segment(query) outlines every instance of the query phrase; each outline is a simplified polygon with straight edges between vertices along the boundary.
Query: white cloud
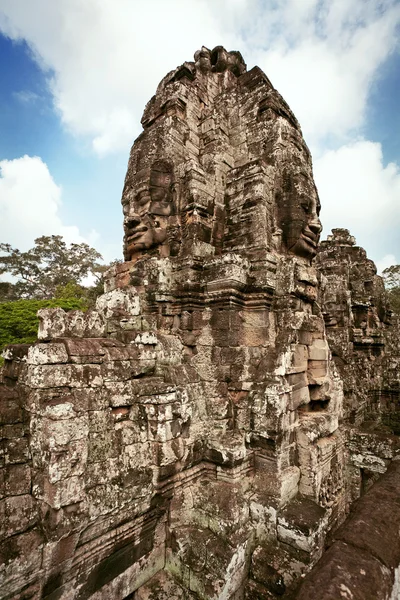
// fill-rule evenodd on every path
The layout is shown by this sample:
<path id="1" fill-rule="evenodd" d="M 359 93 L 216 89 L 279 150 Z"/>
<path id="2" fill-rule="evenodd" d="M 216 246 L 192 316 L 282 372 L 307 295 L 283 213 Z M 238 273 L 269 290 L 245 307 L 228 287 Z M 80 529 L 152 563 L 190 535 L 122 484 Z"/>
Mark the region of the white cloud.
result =
<path id="1" fill-rule="evenodd" d="M 363 124 L 369 91 L 379 67 L 397 45 L 396 29 L 400 22 L 400 5 L 393 1 L 379 2 L 372 0 L 361 2 L 357 0 L 285 0 L 270 8 L 263 8 L 249 28 L 247 39 L 252 59 L 263 68 L 275 86 L 289 103 L 300 122 L 306 139 L 314 154 L 319 153 L 323 144 L 328 138 L 335 143 L 347 141 L 349 135 Z"/>
<path id="2" fill-rule="evenodd" d="M 113 110 L 106 116 L 100 129 L 101 133 L 93 139 L 93 147 L 99 156 L 103 156 L 117 149 L 121 149 L 128 148 L 132 143 L 134 137 L 138 134 L 140 130 L 131 111 L 125 108 L 118 108 Z"/>
<path id="3" fill-rule="evenodd" d="M 222 40 L 229 44 L 230 34 L 224 34 L 203 0 L 168 0 L 153 0 L 142 2 L 127 0 L 56 0 L 37 0 L 33 3 L 29 0 L 2 0 L 0 12 L 0 31 L 14 39 L 25 39 L 43 68 L 52 69 L 51 87 L 57 107 L 65 124 L 73 133 L 90 137 L 96 152 L 103 154 L 109 151 L 127 150 L 140 129 L 140 118 L 145 104 L 154 93 L 159 80 L 169 71 L 185 60 L 191 60 L 195 50 L 203 44 L 216 45 Z"/>
<path id="4" fill-rule="evenodd" d="M 130 0 L 34 0 L 1 0 L 0 30 L 13 39 L 25 39 L 43 68 L 52 69 L 51 89 L 64 123 L 74 134 L 90 136 L 95 151 L 102 155 L 115 150 L 126 150 L 140 129 L 139 122 L 144 105 L 154 92 L 157 84 L 164 74 L 185 60 L 191 60 L 194 51 L 203 44 L 212 47 L 218 43 L 241 50 L 250 67 L 258 63 L 291 105 L 302 124 L 307 140 L 314 148 L 327 136 L 344 136 L 362 123 L 369 88 L 377 69 L 396 44 L 396 27 L 400 21 L 400 5 L 394 0 L 283 0 L 279 3 L 260 0 L 167 0 L 134 1 Z"/>
<path id="5" fill-rule="evenodd" d="M 393 254 L 387 254 L 380 260 L 376 262 L 376 266 L 377 268 L 378 274 L 382 274 L 383 270 L 388 267 L 394 265 L 398 264 L 398 262 L 396 258 Z"/>
<path id="6" fill-rule="evenodd" d="M 0 242 L 7 243 L 22 250 L 26 250 L 33 246 L 34 239 L 43 235 L 62 235 L 67 243 L 74 242 L 78 243 L 85 242 L 92 244 L 96 239 L 96 232 L 91 232 L 87 239 L 83 237 L 76 226 L 67 226 L 63 224 L 59 212 L 61 204 L 62 189 L 54 181 L 45 163 L 38 157 L 31 157 L 26 155 L 17 159 L 0 161 Z"/>
<path id="7" fill-rule="evenodd" d="M 335 151 L 329 151 L 314 162 L 314 172 L 317 185 L 322 202 L 321 220 L 324 226 L 324 235 L 328 234 L 333 227 L 345 227 L 355 236 L 358 244 L 368 249 L 371 258 L 383 264 L 383 256 L 388 253 L 381 250 L 386 244 L 393 249 L 396 255 L 400 255 L 400 242 L 398 235 L 400 224 L 399 204 L 400 200 L 400 167 L 393 162 L 384 167 L 381 144 L 368 141 L 358 141 L 344 146 Z"/>

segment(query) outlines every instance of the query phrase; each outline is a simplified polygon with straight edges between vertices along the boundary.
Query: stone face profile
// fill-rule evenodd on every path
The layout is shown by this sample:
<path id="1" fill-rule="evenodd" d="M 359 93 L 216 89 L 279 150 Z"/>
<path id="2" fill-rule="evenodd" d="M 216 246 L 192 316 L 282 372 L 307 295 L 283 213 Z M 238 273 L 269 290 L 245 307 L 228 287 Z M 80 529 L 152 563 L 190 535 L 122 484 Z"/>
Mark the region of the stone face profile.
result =
<path id="1" fill-rule="evenodd" d="M 338 570 L 337 586 L 320 598 L 337 598 L 343 572 L 353 587 L 383 590 L 378 600 L 393 588 L 400 552 L 376 555 L 369 550 L 378 529 L 391 531 L 379 510 L 360 538 L 358 518 L 367 523 L 371 493 L 386 497 L 385 511 L 400 522 L 394 493 L 399 449 L 397 431 L 399 380 L 396 320 L 392 325 L 381 278 L 347 230 L 336 230 L 320 245 L 320 202 L 313 177 L 311 157 L 294 114 L 258 66 L 248 71 L 240 53 L 217 48 L 201 48 L 193 58 L 166 75 L 143 112 L 143 131 L 132 146 L 122 197 L 124 221 L 124 261 L 107 272 L 104 293 L 89 312 L 42 309 L 37 343 L 7 348 L 0 394 L 3 435 L 2 536 L 0 578 L 3 598 L 60 600 L 109 599 L 161 600 L 165 598 L 236 600 L 307 597 L 314 581 L 326 581 L 326 571 Z M 353 572 L 361 551 L 364 567 L 376 580 L 363 583 Z M 361 509 L 346 525 L 351 504 L 363 494 Z"/>
<path id="2" fill-rule="evenodd" d="M 308 258 L 312 258 L 316 255 L 319 238 L 322 228 L 319 218 L 320 208 L 320 203 L 315 185 L 306 174 L 297 174 L 293 175 L 289 172 L 283 178 L 281 190 L 277 197 L 278 207 L 279 223 L 283 233 L 283 240 L 289 252 Z"/>
<path id="3" fill-rule="evenodd" d="M 164 161 L 157 161 L 151 166 L 148 189 L 141 190 L 132 203 L 132 210 L 126 222 L 126 256 L 130 258 L 136 255 L 166 242 L 168 233 L 169 218 L 177 212 L 176 199 L 174 202 L 174 190 L 173 169 L 171 165 Z"/>

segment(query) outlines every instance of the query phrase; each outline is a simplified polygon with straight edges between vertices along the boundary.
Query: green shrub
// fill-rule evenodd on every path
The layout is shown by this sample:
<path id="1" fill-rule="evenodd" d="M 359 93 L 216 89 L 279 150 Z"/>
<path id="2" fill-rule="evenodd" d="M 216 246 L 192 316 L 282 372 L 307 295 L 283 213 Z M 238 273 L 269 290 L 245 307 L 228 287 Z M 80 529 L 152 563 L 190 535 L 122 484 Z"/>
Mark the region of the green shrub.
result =
<path id="1" fill-rule="evenodd" d="M 36 315 L 38 310 L 42 308 L 51 308 L 60 307 L 66 311 L 73 310 L 87 310 L 87 303 L 84 299 L 76 298 L 55 298 L 57 299 L 45 300 L 26 299 L 13 301 L 0 302 L 0 353 L 8 344 L 31 343 L 37 339 L 39 321 Z"/>

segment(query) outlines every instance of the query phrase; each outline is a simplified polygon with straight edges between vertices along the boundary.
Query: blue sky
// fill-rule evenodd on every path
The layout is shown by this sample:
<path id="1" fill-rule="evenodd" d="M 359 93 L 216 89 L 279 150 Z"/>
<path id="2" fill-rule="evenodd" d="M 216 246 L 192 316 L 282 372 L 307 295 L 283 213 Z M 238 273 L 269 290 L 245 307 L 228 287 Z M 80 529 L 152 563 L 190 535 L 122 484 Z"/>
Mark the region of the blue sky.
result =
<path id="1" fill-rule="evenodd" d="M 399 102 L 400 88 L 400 59 L 398 51 L 392 54 L 385 62 L 382 66 L 373 83 L 369 99 L 368 100 L 366 120 L 364 130 L 364 136 L 370 135 L 376 140 L 381 142 L 385 162 L 395 161 L 399 164 L 400 154 L 400 106 Z M 400 208 L 400 198 L 399 200 L 399 210 Z"/>
<path id="2" fill-rule="evenodd" d="M 400 116 L 398 101 L 400 91 L 399 46 L 400 2 L 389 0 L 237 0 L 67 0 L 0 0 L 0 240 L 25 250 L 33 245 L 34 238 L 44 234 L 62 234 L 69 241 L 87 241 L 101 251 L 107 261 L 122 256 L 122 214 L 120 198 L 131 144 L 140 131 L 141 113 L 163 75 L 192 56 L 202 44 L 212 47 L 219 44 L 241 51 L 249 68 L 258 63 L 291 106 L 302 125 L 304 135 L 313 155 L 315 176 L 322 203 L 323 238 L 334 227 L 347 227 L 381 268 L 400 261 Z"/>

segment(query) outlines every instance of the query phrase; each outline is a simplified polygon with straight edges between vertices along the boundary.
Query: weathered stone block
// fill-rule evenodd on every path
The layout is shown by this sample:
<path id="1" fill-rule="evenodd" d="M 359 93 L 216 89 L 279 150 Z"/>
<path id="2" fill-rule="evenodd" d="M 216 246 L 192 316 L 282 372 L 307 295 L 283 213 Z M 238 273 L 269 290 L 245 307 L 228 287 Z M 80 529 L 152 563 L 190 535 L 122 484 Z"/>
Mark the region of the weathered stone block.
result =
<path id="1" fill-rule="evenodd" d="M 85 490 L 87 491 L 100 485 L 103 485 L 109 482 L 117 483 L 120 479 L 120 466 L 117 457 L 113 458 L 109 458 L 100 462 L 91 462 L 87 464 L 85 471 Z"/>
<path id="2" fill-rule="evenodd" d="M 89 515 L 91 519 L 95 519 L 107 514 L 117 509 L 119 502 L 119 485 L 106 482 L 107 483 L 88 489 L 87 494 L 89 509 Z"/>
<path id="3" fill-rule="evenodd" d="M 164 571 L 160 571 L 141 587 L 137 591 L 135 595 L 135 600 L 168 600 L 172 598 L 179 600 L 196 600 L 197 596 L 196 596 L 176 582 L 171 575 Z"/>
<path id="4" fill-rule="evenodd" d="M 2 595 L 13 596 L 17 593 L 19 598 L 38 597 L 40 593 L 40 577 L 42 562 L 43 536 L 39 527 L 35 527 L 23 533 L 18 533 L 13 535 L 0 544 L 0 557 L 2 584 Z M 21 594 L 18 588 L 22 589 Z"/>
<path id="5" fill-rule="evenodd" d="M 14 496 L 26 494 L 29 494 L 31 490 L 31 471 L 29 465 L 23 464 L 8 465 L 4 470 L 4 493 L 8 496 Z"/>
<path id="6" fill-rule="evenodd" d="M 310 393 L 309 388 L 310 387 L 306 386 L 299 389 L 296 389 L 290 392 L 289 397 L 288 408 L 291 410 L 295 410 L 301 406 L 308 404 L 310 401 Z"/>
<path id="7" fill-rule="evenodd" d="M 41 309 L 38 311 L 39 323 L 38 340 L 49 340 L 53 338 L 57 338 L 63 337 L 66 331 L 66 322 L 67 314 L 60 308 L 56 308 L 52 309 Z"/>
<path id="8" fill-rule="evenodd" d="M 308 348 L 308 356 L 310 361 L 327 361 L 329 356 L 329 350 L 328 345 L 326 340 L 322 339 L 316 339 Z"/>
<path id="9" fill-rule="evenodd" d="M 41 343 L 33 345 L 29 349 L 26 363 L 35 365 L 44 364 L 51 364 L 64 363 L 68 362 L 68 356 L 65 345 L 61 343 L 56 343 L 40 344 Z"/>
<path id="10" fill-rule="evenodd" d="M 4 508 L 4 521 L 5 535 L 10 536 L 25 531 L 36 523 L 38 519 L 36 504 L 34 500 L 30 494 L 22 494 L 24 495 L 10 496 L 2 501 Z"/>
<path id="11" fill-rule="evenodd" d="M 323 545 L 322 544 L 327 527 L 328 521 L 326 517 L 326 511 L 315 503 L 308 499 L 304 498 L 294 499 L 287 507 L 278 513 L 277 522 L 277 536 L 279 540 L 296 549 L 309 553 L 317 551 L 322 552 Z"/>
<path id="12" fill-rule="evenodd" d="M 110 431 L 94 432 L 89 433 L 88 446 L 88 462 L 101 462 L 117 456 L 118 449 L 114 443 L 114 439 Z"/>
<path id="13" fill-rule="evenodd" d="M 1 393 L 0 416 L 0 425 L 7 424 L 19 423 L 23 421 L 23 412 L 21 407 L 19 401 L 18 395 L 12 390 L 3 387 Z"/>
<path id="14" fill-rule="evenodd" d="M 69 386 L 74 387 L 84 387 L 89 386 L 94 387 L 98 387 L 102 385 L 102 381 L 100 365 L 43 365 L 30 367 L 29 372 L 29 381 L 31 386 L 35 388 L 52 388 Z"/>
<path id="15" fill-rule="evenodd" d="M 22 437 L 20 438 L 16 438 L 8 439 L 4 446 L 4 460 L 6 465 L 22 463 L 26 463 L 30 458 L 30 452 L 27 437 Z"/>
<path id="16" fill-rule="evenodd" d="M 38 492 L 38 497 L 41 498 L 53 508 L 56 509 L 81 502 L 85 498 L 84 483 L 83 479 L 79 476 L 72 476 L 65 479 L 61 479 L 54 483 L 49 480 L 44 479 L 44 486 L 43 491 Z"/>
<path id="17" fill-rule="evenodd" d="M 71 361 L 77 363 L 83 362 L 84 363 L 95 363 L 102 362 L 107 351 L 109 343 L 105 340 L 88 338 L 84 339 L 77 339 L 65 338 L 63 341 Z"/>
<path id="18" fill-rule="evenodd" d="M 71 390 L 72 401 L 76 412 L 81 412 L 101 410 L 108 408 L 110 404 L 109 393 L 106 383 L 103 381 L 104 385 L 100 388 L 84 388 Z"/>
<path id="19" fill-rule="evenodd" d="M 255 581 L 250 578 L 245 587 L 244 596 L 244 600 L 271 600 L 276 596 L 269 591 L 266 586 Z"/>
<path id="20" fill-rule="evenodd" d="M 110 408 L 105 410 L 89 411 L 88 415 L 89 432 L 106 433 L 112 427 L 113 423 Z"/>
<path id="21" fill-rule="evenodd" d="M 56 483 L 71 476 L 83 476 L 85 473 L 88 454 L 88 446 L 86 438 L 69 441 L 66 447 L 56 449 L 50 453 L 50 457 L 48 463 L 48 469 L 46 469 L 50 484 L 51 483 Z"/>
<path id="22" fill-rule="evenodd" d="M 3 440 L 10 440 L 19 439 L 23 437 L 25 432 L 25 426 L 21 423 L 16 424 L 5 424 L 2 428 L 1 432 Z"/>
<path id="23" fill-rule="evenodd" d="M 307 371 L 310 383 L 315 383 L 313 382 L 319 383 L 320 378 L 325 378 L 327 374 L 327 360 L 308 360 Z"/>
<path id="24" fill-rule="evenodd" d="M 297 596 L 298 600 L 313 600 L 317 589 L 320 600 L 336 600 L 339 596 L 345 594 L 353 600 L 363 600 L 367 598 L 381 599 L 389 597 L 392 589 L 392 578 L 389 570 L 372 556 L 366 554 L 358 549 L 339 541 L 326 551 L 317 567 L 306 580 L 301 587 Z"/>

